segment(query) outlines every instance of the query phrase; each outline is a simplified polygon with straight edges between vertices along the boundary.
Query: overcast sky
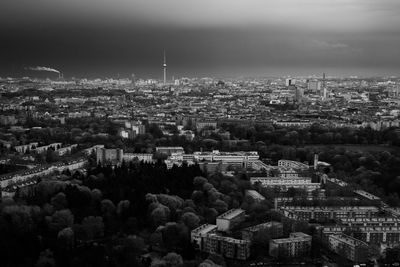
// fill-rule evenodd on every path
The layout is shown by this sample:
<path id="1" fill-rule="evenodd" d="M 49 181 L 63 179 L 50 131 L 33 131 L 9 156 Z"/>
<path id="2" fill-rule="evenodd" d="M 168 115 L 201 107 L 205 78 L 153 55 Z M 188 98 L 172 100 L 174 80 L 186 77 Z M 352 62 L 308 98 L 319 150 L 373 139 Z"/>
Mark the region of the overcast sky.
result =
<path id="1" fill-rule="evenodd" d="M 67 77 L 116 77 L 118 73 L 123 77 L 134 73 L 140 77 L 162 78 L 162 52 L 165 47 L 167 54 L 168 76 L 215 76 L 250 76 L 301 75 L 319 74 L 323 72 L 334 75 L 400 75 L 400 0 L 109 0 L 0 0 L 0 75 L 24 75 L 24 66 L 42 66 L 60 69 Z"/>

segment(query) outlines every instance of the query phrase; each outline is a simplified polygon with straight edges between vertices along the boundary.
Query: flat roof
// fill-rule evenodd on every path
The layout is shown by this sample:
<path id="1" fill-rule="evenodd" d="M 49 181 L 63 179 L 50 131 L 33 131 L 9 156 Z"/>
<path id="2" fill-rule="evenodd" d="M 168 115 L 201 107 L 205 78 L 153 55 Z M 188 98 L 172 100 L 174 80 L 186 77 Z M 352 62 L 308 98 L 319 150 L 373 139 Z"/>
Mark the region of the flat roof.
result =
<path id="1" fill-rule="evenodd" d="M 190 233 L 195 234 L 205 234 L 211 231 L 212 231 L 218 227 L 216 225 L 208 224 L 204 224 L 198 227 L 191 231 L 193 232 Z"/>
<path id="2" fill-rule="evenodd" d="M 245 212 L 244 210 L 240 209 L 232 209 L 218 216 L 217 219 L 228 219 L 228 220 L 233 218 Z"/>

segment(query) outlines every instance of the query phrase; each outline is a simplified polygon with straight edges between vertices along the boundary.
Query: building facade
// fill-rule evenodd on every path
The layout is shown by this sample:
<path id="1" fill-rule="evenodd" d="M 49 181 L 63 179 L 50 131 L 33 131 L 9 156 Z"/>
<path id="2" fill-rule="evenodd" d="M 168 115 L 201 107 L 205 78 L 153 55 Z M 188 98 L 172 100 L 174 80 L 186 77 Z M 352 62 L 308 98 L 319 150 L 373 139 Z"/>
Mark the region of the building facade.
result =
<path id="1" fill-rule="evenodd" d="M 216 218 L 217 228 L 218 226 L 218 231 L 222 231 L 227 232 L 229 231 L 236 226 L 241 223 L 245 220 L 245 211 L 241 209 L 232 209 L 220 215 Z"/>
<path id="2" fill-rule="evenodd" d="M 354 262 L 365 262 L 368 257 L 368 245 L 367 243 L 347 235 L 343 234 L 336 234 L 334 235 L 330 235 L 328 241 L 329 249 L 334 252 Z"/>
<path id="3" fill-rule="evenodd" d="M 310 253 L 311 247 L 312 238 L 311 236 L 301 232 L 296 232 L 290 234 L 289 238 L 274 239 L 270 240 L 269 246 L 269 254 L 274 257 L 281 258 L 288 258 L 305 256 Z"/>
<path id="4" fill-rule="evenodd" d="M 123 150 L 121 149 L 111 149 L 101 148 L 97 148 L 96 155 L 96 161 L 97 163 L 102 165 L 106 164 L 117 165 L 121 164 L 123 160 Z"/>

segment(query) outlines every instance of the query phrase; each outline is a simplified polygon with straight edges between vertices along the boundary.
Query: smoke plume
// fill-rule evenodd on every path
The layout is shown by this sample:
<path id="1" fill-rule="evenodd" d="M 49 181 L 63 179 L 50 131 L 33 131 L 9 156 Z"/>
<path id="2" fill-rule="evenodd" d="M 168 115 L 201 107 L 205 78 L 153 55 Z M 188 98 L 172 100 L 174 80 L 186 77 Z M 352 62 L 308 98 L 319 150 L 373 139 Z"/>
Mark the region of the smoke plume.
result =
<path id="1" fill-rule="evenodd" d="M 28 70 L 37 71 L 43 71 L 52 72 L 59 73 L 61 72 L 57 70 L 52 68 L 47 67 L 43 67 L 37 66 L 35 67 L 29 67 L 25 68 Z"/>

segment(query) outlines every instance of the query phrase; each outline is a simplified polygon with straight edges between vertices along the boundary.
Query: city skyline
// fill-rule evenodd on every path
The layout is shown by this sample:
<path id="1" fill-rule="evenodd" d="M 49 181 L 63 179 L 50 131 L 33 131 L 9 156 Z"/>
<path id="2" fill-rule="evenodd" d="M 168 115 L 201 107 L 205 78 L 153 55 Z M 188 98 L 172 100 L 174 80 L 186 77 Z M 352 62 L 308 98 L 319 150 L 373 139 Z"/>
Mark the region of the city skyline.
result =
<path id="1" fill-rule="evenodd" d="M 168 78 L 185 76 L 192 77 L 213 76 L 219 77 L 309 75 L 325 72 L 335 76 L 372 76 L 397 75 L 400 70 L 400 53 L 397 48 L 400 44 L 399 16 L 400 2 L 391 0 L 375 1 L 342 0 L 333 2 L 309 0 L 259 1 L 196 1 L 189 3 L 180 0 L 166 1 L 130 1 L 120 0 L 110 3 L 98 0 L 72 1 L 53 1 L 43 0 L 34 2 L 22 0 L 1 2 L 0 32 L 3 37 L 0 46 L 0 77 L 27 75 L 26 66 L 46 66 L 61 70 L 66 77 L 106 77 L 127 76 L 134 73 L 141 77 L 162 79 L 160 51 L 169 51 Z"/>

